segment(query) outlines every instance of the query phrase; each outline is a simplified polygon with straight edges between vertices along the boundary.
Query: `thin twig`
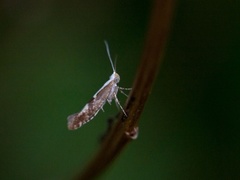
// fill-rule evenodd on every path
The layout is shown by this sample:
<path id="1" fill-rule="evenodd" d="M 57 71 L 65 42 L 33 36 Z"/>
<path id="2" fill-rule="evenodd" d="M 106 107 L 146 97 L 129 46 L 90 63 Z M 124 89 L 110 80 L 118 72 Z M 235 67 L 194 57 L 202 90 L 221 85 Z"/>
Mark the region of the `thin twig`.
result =
<path id="1" fill-rule="evenodd" d="M 168 34 L 169 34 L 170 26 L 174 5 L 174 0 L 155 0 L 150 21 L 149 28 L 146 40 L 145 46 L 140 64 L 137 72 L 132 90 L 127 101 L 125 110 L 128 115 L 127 119 L 124 119 L 123 113 L 118 116 L 118 121 L 104 139 L 99 150 L 95 156 L 92 160 L 86 167 L 83 172 L 76 177 L 76 179 L 91 179 L 95 178 L 101 174 L 113 161 L 125 146 L 129 142 L 137 136 L 138 122 L 146 101 L 151 91 L 152 86 L 158 72 L 159 67 L 161 63 Z"/>

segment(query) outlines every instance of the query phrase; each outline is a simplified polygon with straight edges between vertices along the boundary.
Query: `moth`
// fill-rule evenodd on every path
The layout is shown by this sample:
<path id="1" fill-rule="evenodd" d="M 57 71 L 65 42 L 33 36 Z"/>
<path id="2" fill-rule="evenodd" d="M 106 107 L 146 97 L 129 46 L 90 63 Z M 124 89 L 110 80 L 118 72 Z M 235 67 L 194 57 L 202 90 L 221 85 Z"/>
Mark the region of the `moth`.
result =
<path id="1" fill-rule="evenodd" d="M 113 99 L 114 99 L 116 103 L 121 109 L 125 116 L 127 117 L 127 115 L 120 103 L 117 97 L 118 90 L 120 90 L 125 96 L 126 94 L 121 90 L 131 90 L 131 88 L 123 88 L 118 86 L 117 83 L 119 83 L 120 79 L 120 75 L 116 73 L 116 69 L 113 64 L 113 62 L 111 58 L 109 47 L 107 41 L 104 41 L 109 59 L 110 61 L 113 72 L 109 79 L 95 94 L 92 98 L 83 108 L 79 113 L 71 114 L 73 115 L 68 116 L 67 121 L 68 119 L 68 129 L 71 130 L 75 130 L 91 120 L 96 116 L 100 109 L 104 110 L 103 109 L 104 104 L 105 106 L 106 100 L 110 105 Z"/>

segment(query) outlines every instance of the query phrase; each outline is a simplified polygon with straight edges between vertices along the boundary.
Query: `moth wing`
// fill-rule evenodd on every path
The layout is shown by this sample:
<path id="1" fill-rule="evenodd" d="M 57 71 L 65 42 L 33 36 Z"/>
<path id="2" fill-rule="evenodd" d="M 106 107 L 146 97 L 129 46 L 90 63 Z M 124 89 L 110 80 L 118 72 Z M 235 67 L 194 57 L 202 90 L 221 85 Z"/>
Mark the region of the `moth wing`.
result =
<path id="1" fill-rule="evenodd" d="M 70 125 L 72 125 L 75 119 L 79 113 L 75 113 L 71 115 L 70 114 L 67 118 L 68 122 L 68 128 L 71 129 L 75 129 Z"/>
<path id="2" fill-rule="evenodd" d="M 109 82 L 108 84 L 104 84 L 104 85 L 94 96 L 84 107 L 79 113 L 71 114 L 73 115 L 68 116 L 68 129 L 70 130 L 74 130 L 80 127 L 84 124 L 88 122 L 93 119 L 106 102 L 112 87 L 114 84 L 114 82 Z"/>

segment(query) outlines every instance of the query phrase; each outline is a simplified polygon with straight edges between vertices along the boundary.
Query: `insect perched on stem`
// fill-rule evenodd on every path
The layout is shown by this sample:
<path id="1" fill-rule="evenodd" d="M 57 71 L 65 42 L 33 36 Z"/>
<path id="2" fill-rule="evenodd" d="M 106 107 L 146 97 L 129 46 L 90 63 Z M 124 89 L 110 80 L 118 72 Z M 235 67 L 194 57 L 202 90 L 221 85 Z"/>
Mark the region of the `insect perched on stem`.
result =
<path id="1" fill-rule="evenodd" d="M 68 129 L 70 130 L 74 130 L 80 127 L 91 120 L 96 116 L 100 109 L 104 110 L 103 109 L 103 107 L 106 102 L 107 101 L 110 105 L 112 101 L 114 99 L 116 103 L 121 109 L 125 116 L 127 116 L 127 115 L 120 103 L 117 97 L 117 93 L 119 89 L 124 95 L 127 95 L 120 90 L 131 90 L 131 88 L 122 88 L 117 85 L 118 84 L 120 80 L 120 76 L 116 73 L 116 69 L 114 67 L 110 54 L 109 47 L 107 41 L 104 41 L 109 59 L 113 70 L 113 74 L 111 75 L 109 80 L 102 86 L 92 98 L 84 107 L 79 113 L 71 114 L 73 115 L 68 116 Z"/>

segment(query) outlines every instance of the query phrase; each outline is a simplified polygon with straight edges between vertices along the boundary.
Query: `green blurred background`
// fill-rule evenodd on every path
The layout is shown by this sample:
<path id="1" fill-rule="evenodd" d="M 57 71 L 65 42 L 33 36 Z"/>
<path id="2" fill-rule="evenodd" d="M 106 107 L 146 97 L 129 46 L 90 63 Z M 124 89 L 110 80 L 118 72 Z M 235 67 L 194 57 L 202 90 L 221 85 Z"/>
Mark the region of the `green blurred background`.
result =
<path id="1" fill-rule="evenodd" d="M 0 133 L 1 151 L 1 163 L 0 179 L 17 179 L 52 180 L 69 179 L 79 172 L 98 149 L 100 136 L 104 133 L 107 125 L 106 119 L 116 114 L 118 110 L 114 105 L 104 107 L 105 112 L 100 112 L 95 119 L 77 131 L 69 131 L 66 124 L 68 115 L 79 111 L 92 96 L 108 79 L 112 72 L 103 42 L 104 39 L 108 40 L 112 56 L 118 56 L 117 71 L 121 76 L 120 86 L 130 87 L 133 81 L 142 51 L 151 10 L 151 1 L 123 0 L 87 1 L 8 1 L 1 1 L 0 12 L 0 107 L 1 120 Z M 240 35 L 240 6 L 239 1 L 220 1 L 177 1 L 175 13 L 163 63 L 151 94 L 140 120 L 140 131 L 139 138 L 128 146 L 109 169 L 104 174 L 101 179 L 211 179 L 238 179 L 240 170 L 239 99 L 240 81 Z M 119 93 L 120 100 L 123 105 L 126 98 Z"/>

